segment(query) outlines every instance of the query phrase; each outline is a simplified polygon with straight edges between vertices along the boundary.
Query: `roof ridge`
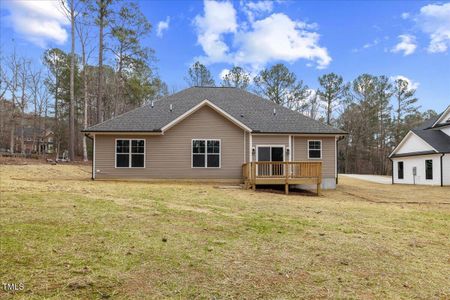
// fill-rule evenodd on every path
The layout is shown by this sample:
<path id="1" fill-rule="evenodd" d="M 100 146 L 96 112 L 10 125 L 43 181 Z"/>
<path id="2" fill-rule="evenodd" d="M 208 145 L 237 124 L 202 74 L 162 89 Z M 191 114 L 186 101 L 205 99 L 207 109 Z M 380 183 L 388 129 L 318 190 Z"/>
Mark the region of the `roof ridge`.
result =
<path id="1" fill-rule="evenodd" d="M 345 134 L 345 131 L 319 121 L 303 114 L 302 112 L 290 109 L 261 96 L 252 91 L 231 87 L 190 87 L 153 101 L 156 105 L 150 108 L 152 101 L 98 124 L 89 127 L 86 131 L 143 131 L 156 130 L 163 127 L 176 117 L 191 109 L 196 105 L 206 99 L 210 101 L 234 117 L 253 130 L 260 132 L 287 133 L 314 133 Z M 170 115 L 168 107 L 172 102 L 175 106 L 174 113 Z M 278 110 L 276 114 L 271 113 L 273 109 Z"/>

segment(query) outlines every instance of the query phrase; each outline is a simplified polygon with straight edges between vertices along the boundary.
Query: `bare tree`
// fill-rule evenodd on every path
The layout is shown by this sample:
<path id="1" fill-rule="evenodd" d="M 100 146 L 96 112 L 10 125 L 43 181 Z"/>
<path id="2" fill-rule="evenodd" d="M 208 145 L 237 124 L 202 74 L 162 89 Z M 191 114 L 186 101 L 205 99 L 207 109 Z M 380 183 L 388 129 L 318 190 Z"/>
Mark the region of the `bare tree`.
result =
<path id="1" fill-rule="evenodd" d="M 82 19 L 76 23 L 76 28 L 81 48 L 81 62 L 82 66 L 83 88 L 83 129 L 85 129 L 89 126 L 88 119 L 88 106 L 90 105 L 88 87 L 87 61 L 89 60 L 90 55 L 95 48 L 88 49 L 88 43 L 90 38 L 89 32 L 90 28 L 89 28 L 88 24 L 84 18 L 87 15 L 85 11 Z M 87 136 L 83 135 L 82 143 L 83 155 L 83 161 L 88 161 L 87 146 Z"/>
<path id="2" fill-rule="evenodd" d="M 23 59 L 18 59 L 15 49 L 8 60 L 7 65 L 9 73 L 9 78 L 5 76 L 4 80 L 7 81 L 8 90 L 11 96 L 11 107 L 10 130 L 10 152 L 13 153 L 15 152 L 15 138 L 16 134 L 17 120 L 20 115 L 19 111 L 16 109 L 20 107 L 21 102 L 19 99 L 18 94 L 21 83 L 22 76 L 21 75 Z M 23 93 L 21 100 L 26 100 Z"/>
<path id="3" fill-rule="evenodd" d="M 75 158 L 75 59 L 76 61 L 75 52 L 75 24 L 77 16 L 78 16 L 77 7 L 75 4 L 75 0 L 67 0 L 68 4 L 65 0 L 60 0 L 61 6 L 64 12 L 70 21 L 71 25 L 71 43 L 70 66 L 70 90 L 69 113 L 69 158 L 72 162 Z"/>

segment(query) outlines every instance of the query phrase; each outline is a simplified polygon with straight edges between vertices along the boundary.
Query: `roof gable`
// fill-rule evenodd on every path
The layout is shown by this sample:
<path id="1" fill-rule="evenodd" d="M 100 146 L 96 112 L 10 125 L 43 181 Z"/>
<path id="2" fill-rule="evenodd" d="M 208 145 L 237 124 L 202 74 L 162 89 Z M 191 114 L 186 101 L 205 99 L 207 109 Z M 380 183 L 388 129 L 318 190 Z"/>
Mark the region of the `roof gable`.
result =
<path id="1" fill-rule="evenodd" d="M 432 151 L 437 152 L 437 150 L 435 149 L 425 141 L 412 131 L 409 131 L 408 133 L 394 150 L 391 154 L 390 156 L 400 154 L 412 153 L 419 152 L 423 152 Z"/>
<path id="2" fill-rule="evenodd" d="M 442 113 L 432 125 L 431 127 L 435 127 L 439 125 L 441 126 L 444 125 L 450 124 L 450 105 L 449 105 L 446 110 Z"/>
<path id="3" fill-rule="evenodd" d="M 193 114 L 197 111 L 203 107 L 207 106 L 211 108 L 218 113 L 236 125 L 249 132 L 253 131 L 252 130 L 244 124 L 239 121 L 220 108 L 209 101 L 209 100 L 206 99 L 201 102 L 190 109 L 181 115 L 176 118 L 168 124 L 161 128 L 161 131 L 164 132 L 168 130 L 189 116 Z"/>

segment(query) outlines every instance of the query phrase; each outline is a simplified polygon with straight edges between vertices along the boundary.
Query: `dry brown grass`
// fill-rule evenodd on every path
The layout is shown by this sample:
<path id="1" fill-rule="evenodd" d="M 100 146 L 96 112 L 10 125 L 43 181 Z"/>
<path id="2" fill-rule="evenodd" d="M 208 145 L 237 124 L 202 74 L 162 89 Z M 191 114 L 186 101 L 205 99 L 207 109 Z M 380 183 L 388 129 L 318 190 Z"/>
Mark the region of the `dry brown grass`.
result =
<path id="1" fill-rule="evenodd" d="M 90 167 L 35 165 L 31 166 L 1 166 L 0 255 L 0 282 L 23 282 L 26 290 L 13 293 L 0 292 L 0 297 L 31 298 L 95 298 L 110 297 L 123 299 L 136 298 L 288 298 L 356 298 L 373 299 L 396 298 L 450 298 L 449 271 L 450 264 L 450 204 L 450 188 L 412 186 L 384 185 L 344 178 L 336 191 L 325 191 L 321 197 L 302 196 L 240 190 L 218 189 L 206 184 L 90 181 Z"/>

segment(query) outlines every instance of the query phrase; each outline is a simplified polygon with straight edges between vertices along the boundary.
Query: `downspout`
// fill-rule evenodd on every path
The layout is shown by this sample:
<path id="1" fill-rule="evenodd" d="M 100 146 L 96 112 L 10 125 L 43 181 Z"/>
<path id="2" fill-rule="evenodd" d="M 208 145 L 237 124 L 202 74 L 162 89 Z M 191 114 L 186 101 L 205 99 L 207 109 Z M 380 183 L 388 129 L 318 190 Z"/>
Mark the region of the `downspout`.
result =
<path id="1" fill-rule="evenodd" d="M 93 136 L 93 147 L 92 164 L 92 175 L 91 179 L 94 180 L 95 180 L 95 151 L 96 153 L 95 144 L 95 133 Z"/>
<path id="2" fill-rule="evenodd" d="M 339 178 L 339 171 L 338 166 L 339 168 L 338 161 L 338 143 L 339 141 L 344 139 L 345 138 L 344 136 L 340 136 L 340 137 L 336 139 L 336 149 L 335 153 L 336 153 L 335 157 L 336 163 L 336 185 L 338 184 Z"/>
<path id="3" fill-rule="evenodd" d="M 443 187 L 443 155 L 444 157 L 446 153 L 443 153 L 440 158 L 440 165 L 441 177 L 440 175 L 441 183 L 441 187 Z"/>
<path id="4" fill-rule="evenodd" d="M 338 170 L 339 172 L 338 165 L 338 140 L 340 139 L 336 139 L 336 146 L 335 144 L 336 150 L 336 158 L 335 156 L 336 164 L 336 186 L 338 183 Z"/>

